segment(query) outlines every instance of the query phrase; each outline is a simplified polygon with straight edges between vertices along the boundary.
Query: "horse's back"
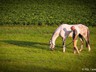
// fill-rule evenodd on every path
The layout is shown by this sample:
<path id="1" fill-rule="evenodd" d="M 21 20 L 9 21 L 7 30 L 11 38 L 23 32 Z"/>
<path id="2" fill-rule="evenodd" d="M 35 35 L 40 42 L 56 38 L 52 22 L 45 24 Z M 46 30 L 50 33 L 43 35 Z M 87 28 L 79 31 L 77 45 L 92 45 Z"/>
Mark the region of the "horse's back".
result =
<path id="1" fill-rule="evenodd" d="M 78 24 L 78 27 L 81 35 L 86 36 L 87 34 L 88 27 L 82 24 Z"/>
<path id="2" fill-rule="evenodd" d="M 72 25 L 66 24 L 62 24 L 55 30 L 54 34 L 58 35 L 57 34 L 63 35 L 69 33 L 70 33 L 69 36 L 70 37 L 72 37 L 71 26 L 75 26 L 78 30 L 79 28 L 78 32 L 79 30 L 81 34 L 82 35 L 87 32 L 88 27 L 82 24 L 76 24 Z"/>
<path id="3" fill-rule="evenodd" d="M 59 32 L 65 28 L 68 28 L 68 24 L 61 24 L 55 31 L 55 32 Z"/>
<path id="4" fill-rule="evenodd" d="M 79 26 L 82 30 L 82 28 L 88 29 L 89 28 L 85 25 L 81 24 L 79 24 Z"/>

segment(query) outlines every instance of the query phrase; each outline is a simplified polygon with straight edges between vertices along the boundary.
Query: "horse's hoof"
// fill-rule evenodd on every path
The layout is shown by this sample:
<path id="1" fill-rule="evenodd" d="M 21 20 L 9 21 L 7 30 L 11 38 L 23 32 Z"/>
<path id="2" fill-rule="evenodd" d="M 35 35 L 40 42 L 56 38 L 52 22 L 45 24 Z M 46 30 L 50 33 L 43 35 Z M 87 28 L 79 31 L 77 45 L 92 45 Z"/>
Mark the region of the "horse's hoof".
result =
<path id="1" fill-rule="evenodd" d="M 76 54 L 76 51 L 74 51 L 74 54 Z"/>
<path id="2" fill-rule="evenodd" d="M 90 50 L 92 49 L 88 50 L 88 52 L 92 51 Z"/>
<path id="3" fill-rule="evenodd" d="M 64 50 L 63 53 L 65 53 Z"/>
<path id="4" fill-rule="evenodd" d="M 76 52 L 73 53 L 76 54 Z"/>
<path id="5" fill-rule="evenodd" d="M 54 51 L 54 49 L 49 49 L 52 51 Z"/>
<path id="6" fill-rule="evenodd" d="M 51 51 L 53 51 L 52 49 Z"/>
<path id="7" fill-rule="evenodd" d="M 65 53 L 65 50 L 62 52 Z"/>
<path id="8" fill-rule="evenodd" d="M 81 52 L 83 50 L 81 49 L 78 51 Z"/>

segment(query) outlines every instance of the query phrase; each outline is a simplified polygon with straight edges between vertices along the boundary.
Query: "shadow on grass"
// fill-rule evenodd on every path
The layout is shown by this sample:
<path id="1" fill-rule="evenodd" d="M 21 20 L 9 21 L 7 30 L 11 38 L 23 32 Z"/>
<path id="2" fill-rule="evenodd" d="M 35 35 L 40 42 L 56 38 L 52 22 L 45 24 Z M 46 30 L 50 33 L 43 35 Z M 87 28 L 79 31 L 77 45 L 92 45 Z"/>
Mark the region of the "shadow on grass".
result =
<path id="1" fill-rule="evenodd" d="M 38 66 L 34 65 L 30 64 L 32 65 L 24 65 L 20 67 L 18 64 L 15 68 L 15 65 L 13 63 L 13 66 L 11 66 L 7 64 L 5 65 L 7 66 L 2 65 L 1 67 L 0 65 L 0 72 L 68 72 L 68 70 L 59 69 L 53 68 L 43 67 L 42 65 L 40 66 L 36 65 Z"/>
<path id="2" fill-rule="evenodd" d="M 4 42 L 10 44 L 22 47 L 35 48 L 39 49 L 48 50 L 50 51 L 49 46 L 49 44 L 48 43 L 36 42 L 28 41 L 24 41 L 12 40 L 0 40 L 0 42 Z M 61 51 L 62 53 L 62 46 L 56 45 L 58 46 L 56 46 L 54 51 Z M 70 52 L 70 51 L 69 50 L 69 52 Z"/>
<path id="3" fill-rule="evenodd" d="M 23 41 L 11 40 L 1 40 L 1 42 L 5 42 L 6 43 L 15 45 L 23 47 L 34 48 L 42 49 L 49 50 L 49 44 L 40 42 L 36 42 L 28 41 Z"/>

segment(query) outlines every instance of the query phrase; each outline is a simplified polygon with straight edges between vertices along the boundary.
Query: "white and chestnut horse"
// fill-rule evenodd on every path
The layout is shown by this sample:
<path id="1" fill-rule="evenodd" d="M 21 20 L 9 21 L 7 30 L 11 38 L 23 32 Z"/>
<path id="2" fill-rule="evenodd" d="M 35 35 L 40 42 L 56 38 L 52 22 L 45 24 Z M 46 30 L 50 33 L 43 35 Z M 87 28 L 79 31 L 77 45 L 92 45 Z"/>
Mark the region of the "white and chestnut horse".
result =
<path id="1" fill-rule="evenodd" d="M 56 29 L 51 38 L 50 43 L 50 49 L 53 50 L 54 50 L 55 46 L 55 42 L 58 36 L 61 36 L 63 41 L 63 52 L 65 52 L 66 47 L 65 46 L 65 42 L 67 37 L 72 37 L 73 33 L 71 29 L 72 26 L 76 27 L 74 28 L 78 27 L 80 30 L 79 29 L 80 33 L 79 31 L 80 34 L 77 36 L 79 37 L 81 42 L 81 46 L 80 51 L 82 51 L 83 47 L 83 41 L 84 43 L 83 37 L 85 39 L 86 43 L 86 47 L 88 47 L 88 51 L 92 50 L 90 49 L 89 38 L 89 31 L 88 27 L 82 24 L 69 25 L 67 24 L 63 24 L 61 25 Z"/>

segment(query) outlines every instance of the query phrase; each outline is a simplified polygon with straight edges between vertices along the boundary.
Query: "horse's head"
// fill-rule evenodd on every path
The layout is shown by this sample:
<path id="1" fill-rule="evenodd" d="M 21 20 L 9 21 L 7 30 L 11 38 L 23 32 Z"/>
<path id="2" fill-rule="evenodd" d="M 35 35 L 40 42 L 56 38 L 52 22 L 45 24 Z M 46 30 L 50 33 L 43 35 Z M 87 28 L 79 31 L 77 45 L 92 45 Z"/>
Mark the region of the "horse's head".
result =
<path id="1" fill-rule="evenodd" d="M 52 50 L 53 51 L 55 47 L 55 44 L 50 40 L 49 44 L 50 42 L 50 50 Z"/>

